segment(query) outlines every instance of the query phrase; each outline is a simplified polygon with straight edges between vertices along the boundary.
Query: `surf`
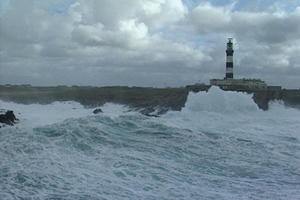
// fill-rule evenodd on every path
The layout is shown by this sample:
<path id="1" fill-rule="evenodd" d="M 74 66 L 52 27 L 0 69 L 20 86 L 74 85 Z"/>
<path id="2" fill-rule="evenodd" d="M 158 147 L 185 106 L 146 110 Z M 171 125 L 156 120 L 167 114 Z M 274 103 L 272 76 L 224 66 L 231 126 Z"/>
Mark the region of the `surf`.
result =
<path id="1" fill-rule="evenodd" d="M 28 198 L 43 199 L 49 198 L 64 199 L 112 199 L 199 199 L 203 198 L 222 199 L 286 199 L 299 199 L 299 154 L 294 154 L 299 150 L 300 110 L 286 107 L 281 102 L 271 102 L 269 110 L 263 111 L 254 103 L 251 95 L 245 93 L 224 91 L 213 87 L 207 92 L 190 93 L 182 111 L 170 111 L 159 117 L 148 117 L 125 106 L 108 103 L 99 108 L 104 112 L 95 115 L 92 108 L 86 108 L 75 101 L 57 102 L 46 105 L 33 104 L 25 105 L 0 101 L 1 108 L 14 110 L 16 115 L 20 119 L 20 123 L 13 127 L 8 127 L 0 130 L 0 199 Z"/>

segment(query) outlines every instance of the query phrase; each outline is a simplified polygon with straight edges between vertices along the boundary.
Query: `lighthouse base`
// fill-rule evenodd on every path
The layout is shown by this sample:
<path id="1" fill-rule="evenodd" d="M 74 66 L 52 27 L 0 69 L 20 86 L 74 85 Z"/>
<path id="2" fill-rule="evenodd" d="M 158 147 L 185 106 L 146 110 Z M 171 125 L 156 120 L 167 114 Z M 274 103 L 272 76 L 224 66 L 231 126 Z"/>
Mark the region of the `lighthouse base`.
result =
<path id="1" fill-rule="evenodd" d="M 218 86 L 222 89 L 239 90 L 248 90 L 246 89 L 253 90 L 263 90 L 267 89 L 267 83 L 264 83 L 266 82 L 259 79 L 237 79 L 229 78 L 225 78 L 223 79 L 211 79 L 210 81 L 210 85 L 213 85 Z"/>

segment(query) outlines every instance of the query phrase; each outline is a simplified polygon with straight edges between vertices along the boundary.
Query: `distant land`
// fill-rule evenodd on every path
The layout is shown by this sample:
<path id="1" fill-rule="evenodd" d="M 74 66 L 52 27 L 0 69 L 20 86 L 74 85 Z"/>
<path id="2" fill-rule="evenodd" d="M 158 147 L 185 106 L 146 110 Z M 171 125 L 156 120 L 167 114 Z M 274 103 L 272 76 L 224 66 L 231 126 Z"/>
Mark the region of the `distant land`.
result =
<path id="1" fill-rule="evenodd" d="M 0 100 L 24 104 L 31 104 L 35 103 L 40 104 L 49 104 L 56 101 L 75 101 L 81 103 L 84 107 L 94 108 L 99 107 L 108 102 L 126 105 L 131 109 L 138 110 L 143 114 L 148 115 L 156 110 L 158 115 L 163 114 L 169 110 L 180 111 L 184 106 L 187 100 L 188 94 L 192 91 L 196 93 L 200 91 L 207 91 L 212 85 L 197 84 L 184 87 L 176 88 L 162 88 L 140 87 L 114 86 L 103 87 L 81 86 L 75 86 L 69 87 L 65 86 L 45 87 L 33 87 L 30 85 L 21 85 L 17 86 L 9 85 L 4 85 L 0 86 Z M 266 110 L 268 109 L 268 103 L 273 100 L 282 100 L 286 106 L 295 107 L 300 108 L 300 90 L 276 89 L 268 89 L 266 90 L 233 90 L 240 92 L 245 92 L 253 95 L 253 100 L 261 109 Z"/>

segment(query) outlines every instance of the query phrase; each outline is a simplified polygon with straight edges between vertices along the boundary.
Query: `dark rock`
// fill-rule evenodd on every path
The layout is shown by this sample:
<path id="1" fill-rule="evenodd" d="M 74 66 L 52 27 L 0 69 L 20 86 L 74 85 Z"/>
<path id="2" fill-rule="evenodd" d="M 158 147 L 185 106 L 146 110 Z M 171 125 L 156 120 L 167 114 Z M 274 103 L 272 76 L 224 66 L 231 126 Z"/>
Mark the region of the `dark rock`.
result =
<path id="1" fill-rule="evenodd" d="M 149 116 L 150 114 L 151 113 L 155 111 L 155 109 L 151 107 L 143 109 L 139 112 L 144 115 Z"/>
<path id="2" fill-rule="evenodd" d="M 153 107 L 143 108 L 145 109 L 140 110 L 140 113 L 146 116 L 155 117 L 159 117 L 167 112 L 170 109 L 160 106 L 155 106 L 155 108 Z"/>
<path id="3" fill-rule="evenodd" d="M 98 108 L 109 102 L 128 106 L 130 109 L 138 111 L 145 115 L 160 115 L 164 114 L 168 111 L 180 111 L 185 105 L 189 92 L 193 92 L 208 91 L 211 86 L 198 84 L 200 85 L 190 85 L 185 88 L 151 88 L 118 86 L 100 87 L 68 87 L 64 88 L 58 87 L 34 87 L 26 88 L 12 87 L 8 88 L 0 85 L 0 99 L 3 101 L 11 101 L 16 103 L 27 104 L 37 103 L 42 104 L 48 104 L 57 101 L 75 101 L 80 103 L 87 108 Z M 300 108 L 300 90 L 276 90 L 272 89 L 262 90 L 250 90 L 234 90 L 232 91 L 245 92 L 249 94 L 253 94 L 253 100 L 262 110 L 267 110 L 269 102 L 275 100 L 283 101 L 286 106 Z M 97 109 L 93 112 L 96 114 L 102 112 Z M 0 114 L 5 114 L 5 112 L 2 113 L 0 108 Z"/>
<path id="4" fill-rule="evenodd" d="M 103 112 L 99 107 L 97 110 L 96 108 L 93 112 L 94 114 L 103 113 Z"/>
<path id="5" fill-rule="evenodd" d="M 161 117 L 159 115 L 153 114 L 144 114 L 145 116 L 154 117 Z"/>
<path id="6" fill-rule="evenodd" d="M 4 114 L 1 114 L 0 117 L 0 123 L 7 124 L 11 126 L 14 126 L 15 122 L 15 120 L 18 120 L 15 116 L 13 112 L 14 111 L 8 111 Z"/>

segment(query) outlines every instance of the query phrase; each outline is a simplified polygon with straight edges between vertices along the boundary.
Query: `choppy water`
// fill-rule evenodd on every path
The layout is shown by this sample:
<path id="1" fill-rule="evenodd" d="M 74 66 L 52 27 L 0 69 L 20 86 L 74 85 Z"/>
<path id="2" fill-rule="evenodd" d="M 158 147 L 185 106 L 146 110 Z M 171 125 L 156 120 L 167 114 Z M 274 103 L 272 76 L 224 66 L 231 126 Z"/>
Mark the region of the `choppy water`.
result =
<path id="1" fill-rule="evenodd" d="M 76 102 L 59 102 L 49 105 L 22 105 L 0 101 L 1 108 L 14 110 L 16 116 L 20 119 L 20 123 L 13 127 L 0 128 L 0 199 L 300 199 L 300 110 L 285 107 L 277 102 L 272 103 L 268 111 L 259 110 L 248 94 L 233 92 L 225 92 L 213 87 L 209 92 L 191 93 L 185 106 L 181 112 L 170 112 L 158 118 L 147 117 L 135 112 L 127 112 L 126 108 L 120 105 L 106 104 L 102 109 L 104 113 L 96 115 L 92 114 L 92 109 L 85 109 Z"/>

